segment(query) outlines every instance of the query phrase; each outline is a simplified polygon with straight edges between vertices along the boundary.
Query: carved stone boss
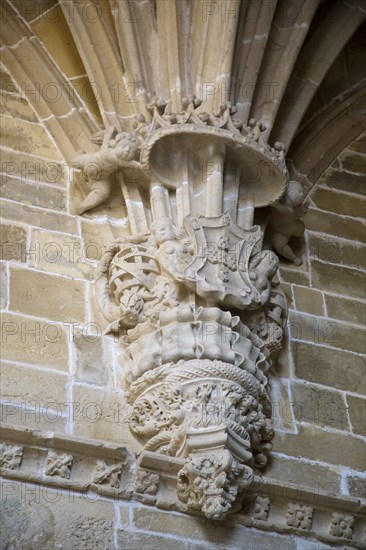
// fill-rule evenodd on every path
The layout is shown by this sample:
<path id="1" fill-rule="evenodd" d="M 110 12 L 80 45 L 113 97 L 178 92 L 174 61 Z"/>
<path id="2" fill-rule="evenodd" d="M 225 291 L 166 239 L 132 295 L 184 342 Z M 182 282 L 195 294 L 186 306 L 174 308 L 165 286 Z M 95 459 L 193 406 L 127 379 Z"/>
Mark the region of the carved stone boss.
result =
<path id="1" fill-rule="evenodd" d="M 94 138 L 101 146 L 99 153 L 81 155 L 77 160 L 92 190 L 78 208 L 80 214 L 104 202 L 116 182 L 120 185 L 127 208 L 132 236 L 116 242 L 101 258 L 95 284 L 99 305 L 112 330 L 118 332 L 127 398 L 132 408 L 130 428 L 141 442 L 142 452 L 157 453 L 168 462 L 178 458 L 183 465 L 178 473 L 176 484 L 177 497 L 185 509 L 200 512 L 213 519 L 220 519 L 240 506 L 240 497 L 253 479 L 255 471 L 265 466 L 273 435 L 267 374 L 281 348 L 286 317 L 286 299 L 275 278 L 279 261 L 272 247 L 288 259 L 300 263 L 289 243 L 291 235 L 302 235 L 302 189 L 296 182 L 288 182 L 283 146 L 277 142 L 271 148 L 262 136 L 264 125 L 252 119 L 246 126 L 236 118 L 236 109 L 226 102 L 217 113 L 205 113 L 200 100 L 183 97 L 181 113 L 172 113 L 164 100 L 154 99 L 144 114 L 137 117 L 127 133 L 112 128 Z"/>

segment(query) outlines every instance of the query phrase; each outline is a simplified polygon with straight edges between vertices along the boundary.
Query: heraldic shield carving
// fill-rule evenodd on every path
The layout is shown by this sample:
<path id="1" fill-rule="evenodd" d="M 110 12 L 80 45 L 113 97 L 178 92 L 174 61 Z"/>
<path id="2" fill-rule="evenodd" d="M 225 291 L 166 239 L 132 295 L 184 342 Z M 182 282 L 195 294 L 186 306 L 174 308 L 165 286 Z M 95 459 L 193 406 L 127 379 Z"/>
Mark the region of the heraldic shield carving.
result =
<path id="1" fill-rule="evenodd" d="M 186 221 L 186 227 L 194 242 L 197 252 L 193 261 L 185 270 L 185 277 L 195 283 L 195 293 L 209 303 L 211 297 L 213 303 L 235 308 L 242 310 L 257 306 L 261 303 L 260 294 L 254 283 L 253 270 L 251 280 L 249 272 L 250 260 L 261 251 L 262 241 L 261 227 L 257 226 L 245 230 L 234 224 L 227 211 L 220 216 L 207 218 L 208 217 L 189 216 Z"/>
<path id="2" fill-rule="evenodd" d="M 149 107 L 150 118 L 137 116 L 132 132 L 122 132 L 112 129 L 99 139 L 100 152 L 80 157 L 80 166 L 93 189 L 81 205 L 80 213 L 104 201 L 112 185 L 111 174 L 120 185 L 127 208 L 131 231 L 130 237 L 116 241 L 102 257 L 96 275 L 95 286 L 98 303 L 110 325 L 108 330 L 118 333 L 119 358 L 127 400 L 130 407 L 129 427 L 140 446 L 140 464 L 143 470 L 162 480 L 157 490 L 170 494 L 180 509 L 204 514 L 209 518 L 220 519 L 239 508 L 246 488 L 265 465 L 273 436 L 268 376 L 282 345 L 287 313 L 286 300 L 277 280 L 278 260 L 272 245 L 290 255 L 289 237 L 281 234 L 280 215 L 296 218 L 296 205 L 302 201 L 294 181 L 289 186 L 282 145 L 271 148 L 262 136 L 263 125 L 255 120 L 246 125 L 235 119 L 235 110 L 228 102 L 215 114 L 201 112 L 199 99 L 183 98 L 181 114 L 170 113 L 164 100 L 154 100 Z M 87 161 L 103 163 L 98 177 L 87 169 Z M 254 184 L 248 179 L 253 173 L 253 165 L 265 167 Z M 134 182 L 129 180 L 125 169 L 133 167 L 135 174 Z M 262 210 L 256 225 L 254 221 L 258 206 Z M 275 240 L 271 239 L 271 228 L 275 228 Z"/>

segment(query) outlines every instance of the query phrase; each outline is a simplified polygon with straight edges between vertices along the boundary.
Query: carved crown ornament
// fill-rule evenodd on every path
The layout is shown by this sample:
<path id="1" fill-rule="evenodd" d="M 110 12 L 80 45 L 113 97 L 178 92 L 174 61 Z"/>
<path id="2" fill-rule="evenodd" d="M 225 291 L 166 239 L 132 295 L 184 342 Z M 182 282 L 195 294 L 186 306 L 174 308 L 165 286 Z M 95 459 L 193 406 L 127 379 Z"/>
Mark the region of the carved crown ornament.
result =
<path id="1" fill-rule="evenodd" d="M 132 410 L 129 427 L 141 443 L 141 455 L 156 456 L 159 466 L 145 474 L 150 486 L 168 464 L 175 463 L 176 495 L 183 509 L 205 514 L 208 518 L 221 519 L 239 507 L 246 489 L 265 465 L 273 436 L 268 376 L 282 345 L 287 312 L 286 300 L 277 280 L 278 258 L 274 250 L 291 261 L 300 262 L 290 246 L 290 237 L 301 236 L 304 228 L 301 218 L 305 213 L 303 188 L 296 182 L 288 182 L 284 148 L 279 142 L 270 147 L 263 136 L 265 125 L 253 119 L 244 125 L 237 117 L 236 109 L 229 103 L 222 104 L 216 113 L 206 113 L 197 97 L 183 98 L 181 112 L 170 112 L 168 102 L 156 98 L 147 106 L 147 113 L 135 117 L 133 131 L 119 132 L 113 127 L 93 137 L 100 149 L 97 153 L 79 155 L 76 159 L 91 189 L 77 209 L 80 215 L 108 199 L 113 185 L 120 185 L 127 208 L 131 231 L 131 237 L 116 241 L 102 257 L 96 274 L 95 287 L 99 306 L 109 324 L 109 330 L 119 333 L 120 358 L 127 398 Z M 141 484 L 141 473 L 135 483 Z"/>

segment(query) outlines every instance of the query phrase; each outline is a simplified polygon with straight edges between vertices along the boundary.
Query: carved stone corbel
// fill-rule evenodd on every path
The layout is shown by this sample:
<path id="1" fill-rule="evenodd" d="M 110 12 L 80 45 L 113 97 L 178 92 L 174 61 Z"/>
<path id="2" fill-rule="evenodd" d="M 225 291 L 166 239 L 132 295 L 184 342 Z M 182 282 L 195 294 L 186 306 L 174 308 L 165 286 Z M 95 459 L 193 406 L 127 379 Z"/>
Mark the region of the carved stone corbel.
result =
<path id="1" fill-rule="evenodd" d="M 128 238 L 114 243 L 101 260 L 96 280 L 97 299 L 103 313 L 119 336 L 120 360 L 123 369 L 127 400 L 131 407 L 130 428 L 141 443 L 142 453 L 156 453 L 160 465 L 175 459 L 183 462 L 176 475 L 177 497 L 183 508 L 205 514 L 208 518 L 221 519 L 240 505 L 241 497 L 254 478 L 254 472 L 265 466 L 274 432 L 271 420 L 271 403 L 268 388 L 268 374 L 281 348 L 287 312 L 285 297 L 276 280 L 278 257 L 265 243 L 272 242 L 275 250 L 290 260 L 298 261 L 289 244 L 290 235 L 300 236 L 303 226 L 299 219 L 304 213 L 300 206 L 303 196 L 298 184 L 292 182 L 289 187 L 283 146 L 277 143 L 271 148 L 263 137 L 264 124 L 253 119 L 246 125 L 236 118 L 236 109 L 224 102 L 217 113 L 203 113 L 200 100 L 194 97 L 182 99 L 182 111 L 172 114 L 166 101 L 155 98 L 148 107 L 149 118 L 137 116 L 131 133 L 112 131 L 105 132 L 100 152 L 79 158 L 79 162 L 92 185 L 92 190 L 80 207 L 80 212 L 92 208 L 106 198 L 110 185 L 105 183 L 113 172 L 119 174 L 122 193 L 126 202 L 132 228 L 143 227 Z M 127 167 L 133 167 L 139 176 L 134 196 L 140 197 L 148 191 L 150 201 L 130 202 L 131 188 L 123 173 Z M 272 205 L 272 210 L 260 224 L 255 224 L 255 208 Z M 99 180 L 94 168 L 100 163 Z M 88 167 L 88 163 L 94 163 L 93 174 Z"/>

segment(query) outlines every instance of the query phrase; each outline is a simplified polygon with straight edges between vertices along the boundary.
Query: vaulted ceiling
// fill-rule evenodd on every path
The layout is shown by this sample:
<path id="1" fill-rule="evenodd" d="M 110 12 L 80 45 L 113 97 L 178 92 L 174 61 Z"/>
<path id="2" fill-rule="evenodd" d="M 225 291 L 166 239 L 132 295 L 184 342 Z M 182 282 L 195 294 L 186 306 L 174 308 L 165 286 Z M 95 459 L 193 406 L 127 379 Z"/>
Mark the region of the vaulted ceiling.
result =
<path id="1" fill-rule="evenodd" d="M 190 0 L 77 0 L 47 0 L 39 1 L 10 0 L 2 2 L 2 63 L 29 102 L 65 160 L 72 161 L 78 152 L 95 150 L 90 139 L 96 132 L 110 125 L 129 129 L 136 115 L 150 116 L 146 108 L 153 95 L 167 99 L 171 111 L 179 111 L 182 97 L 194 94 L 202 99 L 201 111 L 216 111 L 221 103 L 229 101 L 238 108 L 238 116 L 245 122 L 254 117 L 266 126 L 265 135 L 270 145 L 279 140 L 286 146 L 289 170 L 307 185 L 311 185 L 344 147 L 365 129 L 366 85 L 365 47 L 366 43 L 366 7 L 363 0 L 271 0 L 216 1 Z"/>

